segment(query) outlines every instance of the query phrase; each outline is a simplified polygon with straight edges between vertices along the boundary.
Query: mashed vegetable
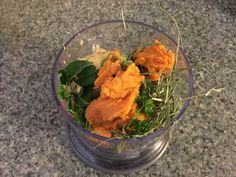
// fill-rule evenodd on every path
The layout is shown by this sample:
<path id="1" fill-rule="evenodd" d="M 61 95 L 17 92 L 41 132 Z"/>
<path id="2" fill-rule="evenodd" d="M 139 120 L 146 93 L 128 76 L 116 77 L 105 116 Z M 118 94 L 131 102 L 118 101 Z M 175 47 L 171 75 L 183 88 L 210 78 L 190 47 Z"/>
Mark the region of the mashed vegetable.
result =
<path id="1" fill-rule="evenodd" d="M 157 81 L 155 80 L 159 80 L 159 79 L 163 72 L 164 73 L 168 72 L 172 69 L 174 62 L 174 54 L 171 50 L 167 51 L 164 45 L 163 45 L 158 41 L 156 40 L 154 44 L 154 45 L 149 46 L 138 52 L 137 53 L 134 58 L 135 62 L 136 65 L 140 65 L 145 67 L 149 73 L 154 73 L 149 75 L 150 80 Z"/>
<path id="2" fill-rule="evenodd" d="M 85 115 L 89 123 L 96 133 L 108 137 L 108 132 L 105 132 L 104 130 L 115 130 L 120 128 L 129 122 L 133 116 L 136 110 L 136 105 L 135 100 L 139 93 L 139 88 L 141 83 L 144 79 L 144 76 L 141 76 L 138 67 L 134 63 L 128 66 L 126 70 L 124 71 L 110 70 L 111 66 L 118 66 L 119 60 L 112 62 L 109 58 L 100 70 L 100 74 L 95 82 L 95 87 L 101 86 L 101 93 L 99 98 L 91 102 L 87 107 Z M 108 78 L 102 82 L 97 82 L 103 80 L 103 78 Z M 102 73 L 107 73 L 107 75 L 101 74 Z M 96 83 L 104 83 L 100 85 Z M 103 131 L 96 131 L 101 130 L 102 127 Z M 116 71 L 112 73 L 111 71 Z"/>

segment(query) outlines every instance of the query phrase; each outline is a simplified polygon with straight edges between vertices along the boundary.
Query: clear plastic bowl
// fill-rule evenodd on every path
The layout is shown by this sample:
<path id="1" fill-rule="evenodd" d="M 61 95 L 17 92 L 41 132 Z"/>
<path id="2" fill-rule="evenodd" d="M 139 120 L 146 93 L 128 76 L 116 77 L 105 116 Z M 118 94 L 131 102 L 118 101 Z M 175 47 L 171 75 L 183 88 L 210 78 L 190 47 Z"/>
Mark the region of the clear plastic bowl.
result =
<path id="1" fill-rule="evenodd" d="M 111 139 L 111 140 L 93 133 L 83 128 L 73 120 L 71 114 L 67 112 L 62 102 L 58 97 L 56 93 L 56 89 L 59 83 L 57 76 L 57 72 L 69 62 L 73 60 L 76 60 L 92 53 L 92 45 L 98 45 L 102 48 L 109 50 L 116 48 L 120 49 L 122 52 L 127 53 L 131 51 L 136 47 L 142 46 L 146 44 L 151 44 L 155 39 L 159 40 L 171 50 L 175 51 L 177 46 L 175 42 L 166 34 L 162 32 L 155 27 L 140 22 L 132 21 L 126 21 L 126 31 L 122 20 L 118 20 L 116 21 L 109 21 L 96 24 L 84 29 L 73 36 L 58 53 L 53 66 L 51 80 L 52 88 L 52 92 L 59 109 L 63 112 L 66 123 L 66 128 L 70 145 L 71 147 L 82 162 L 94 168 L 105 172 L 119 174 L 127 174 L 147 167 L 156 161 L 163 153 L 167 147 L 171 139 L 172 129 L 174 125 L 183 115 L 189 104 L 189 100 L 185 101 L 179 113 L 173 122 L 172 125 L 167 128 L 163 128 L 147 136 L 140 138 L 133 138 L 125 140 L 125 143 L 118 139 Z M 193 86 L 193 81 L 191 67 L 186 57 L 181 49 L 180 50 L 178 59 L 177 68 L 187 67 L 187 70 L 181 72 L 175 77 L 180 77 L 187 82 L 185 87 L 178 88 L 176 94 L 179 94 L 183 97 L 187 97 L 192 96 Z M 117 152 L 117 148 L 122 146 L 124 147 L 121 153 Z"/>

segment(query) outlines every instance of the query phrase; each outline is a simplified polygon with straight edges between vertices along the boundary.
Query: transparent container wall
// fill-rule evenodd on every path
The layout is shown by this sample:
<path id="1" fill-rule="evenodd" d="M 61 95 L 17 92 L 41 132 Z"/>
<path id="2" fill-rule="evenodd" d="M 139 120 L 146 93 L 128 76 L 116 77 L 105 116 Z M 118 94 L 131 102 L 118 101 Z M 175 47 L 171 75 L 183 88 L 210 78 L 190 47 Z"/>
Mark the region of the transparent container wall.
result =
<path id="1" fill-rule="evenodd" d="M 59 102 L 59 106 L 64 113 L 68 124 L 68 132 L 71 144 L 79 157 L 86 163 L 95 168 L 109 172 L 117 172 L 122 173 L 122 171 L 127 172 L 147 166 L 154 162 L 164 151 L 168 144 L 171 133 L 170 128 L 158 133 L 154 133 L 148 137 L 141 139 L 130 140 L 126 141 L 121 153 L 118 152 L 117 148 L 122 147 L 120 143 L 114 140 L 106 140 L 106 138 L 102 138 L 85 130 L 75 123 L 72 118 L 65 110 L 61 101 L 56 97 Z M 98 45 L 102 48 L 109 50 L 118 49 L 127 54 L 135 49 L 152 43 L 157 39 L 171 50 L 176 51 L 176 44 L 166 35 L 155 28 L 138 22 L 126 21 L 126 31 L 122 22 L 123 21 L 112 21 L 114 22 L 100 23 L 99 25 L 95 25 L 86 29 L 74 36 L 64 48 L 59 56 L 57 60 L 55 72 L 64 67 L 68 63 L 74 60 L 80 59 L 92 53 L 92 48 L 94 45 Z M 181 51 L 180 51 L 176 68 L 186 68 L 187 66 L 186 59 Z M 182 88 L 176 89 L 182 98 L 188 96 L 189 85 L 187 84 Z M 189 83 L 189 74 L 188 70 L 184 70 L 177 75 L 176 76 Z M 58 83 L 58 79 L 55 76 L 56 87 Z"/>
<path id="2" fill-rule="evenodd" d="M 82 161 L 91 166 L 95 168 L 103 171 L 112 173 L 125 174 L 133 172 L 139 170 L 148 166 L 155 162 L 164 152 L 168 145 L 170 141 L 172 133 L 172 127 L 165 131 L 159 136 L 156 136 L 145 141 L 139 141 L 138 139 L 131 141 L 114 142 L 105 140 L 101 140 L 80 131 L 72 126 L 68 125 L 68 132 L 71 146 Z"/>

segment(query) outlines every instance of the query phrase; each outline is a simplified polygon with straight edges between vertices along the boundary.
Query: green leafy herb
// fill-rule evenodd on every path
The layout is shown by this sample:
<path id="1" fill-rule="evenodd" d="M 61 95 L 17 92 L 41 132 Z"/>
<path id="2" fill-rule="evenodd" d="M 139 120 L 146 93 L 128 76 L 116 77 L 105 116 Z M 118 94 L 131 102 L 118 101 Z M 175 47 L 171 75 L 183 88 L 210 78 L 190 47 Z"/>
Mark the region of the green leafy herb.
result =
<path id="1" fill-rule="evenodd" d="M 83 93 L 82 98 L 88 102 L 90 102 L 94 99 L 95 99 L 99 96 L 100 92 L 98 89 L 94 89 L 94 85 L 90 85 L 88 86 L 82 88 L 84 88 L 84 92 Z"/>
<path id="2" fill-rule="evenodd" d="M 58 72 L 61 84 L 65 85 L 65 82 L 69 82 L 73 79 L 72 78 L 77 76 L 78 77 L 77 75 L 85 68 L 92 65 L 92 62 L 90 62 L 83 60 L 76 60 L 70 63 L 62 70 L 61 70 Z"/>
<path id="3" fill-rule="evenodd" d="M 59 70 L 58 74 L 58 78 L 59 78 L 61 84 L 66 85 L 67 79 L 67 77 L 65 72 L 62 68 L 62 70 Z"/>
<path id="4" fill-rule="evenodd" d="M 85 107 L 90 103 L 83 98 L 83 94 L 81 97 L 79 94 L 73 93 L 74 98 L 74 102 L 79 106 L 81 107 Z"/>
<path id="5" fill-rule="evenodd" d="M 80 86 L 87 86 L 93 84 L 97 77 L 97 71 L 95 66 L 93 65 L 91 65 L 85 68 L 79 73 L 78 78 L 76 81 Z"/>
<path id="6" fill-rule="evenodd" d="M 144 112 L 149 116 L 147 117 L 151 117 L 153 115 L 155 106 L 153 100 L 149 99 L 147 100 L 145 100 L 144 103 Z"/>
<path id="7" fill-rule="evenodd" d="M 77 60 L 70 63 L 63 69 L 58 72 L 58 76 L 60 80 L 60 84 L 57 89 L 57 93 L 60 98 L 66 102 L 67 107 L 67 111 L 71 113 L 77 123 L 78 123 L 83 127 L 88 129 L 89 125 L 85 117 L 85 110 L 90 101 L 91 101 L 99 95 L 99 91 L 95 89 L 93 84 L 97 76 L 97 70 L 96 68 L 90 61 Z M 78 92 L 78 87 L 80 88 Z"/>
<path id="8" fill-rule="evenodd" d="M 127 126 L 125 127 L 126 131 L 130 132 L 127 134 L 132 135 L 139 135 L 144 133 L 148 131 L 149 129 L 149 122 L 147 121 L 141 121 L 137 119 L 132 119 L 131 123 Z"/>
<path id="9" fill-rule="evenodd" d="M 137 98 L 137 102 L 139 106 L 149 118 L 150 117 L 153 115 L 155 109 L 155 105 L 153 100 L 152 99 L 152 95 L 155 93 L 156 89 L 154 85 L 151 81 L 146 80 L 143 82 L 143 86 L 142 84 L 141 89 L 139 97 Z"/>

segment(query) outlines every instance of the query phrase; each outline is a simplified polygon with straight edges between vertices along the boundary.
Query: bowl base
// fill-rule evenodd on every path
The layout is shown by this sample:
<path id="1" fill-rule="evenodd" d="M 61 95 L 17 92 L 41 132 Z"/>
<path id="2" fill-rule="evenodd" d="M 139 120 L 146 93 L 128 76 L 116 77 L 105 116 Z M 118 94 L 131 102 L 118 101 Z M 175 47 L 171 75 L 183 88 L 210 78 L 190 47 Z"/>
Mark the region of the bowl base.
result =
<path id="1" fill-rule="evenodd" d="M 79 159 L 85 164 L 95 169 L 102 171 L 106 173 L 117 174 L 128 174 L 136 172 L 148 167 L 148 166 L 152 165 L 155 161 L 161 157 L 161 156 L 165 151 L 168 146 L 171 139 L 172 131 L 173 130 L 169 130 L 165 135 L 162 140 L 161 144 L 156 151 L 155 155 L 151 154 L 150 155 L 148 159 L 144 159 L 141 163 L 130 163 L 126 166 L 121 164 L 120 165 L 112 166 L 112 167 L 107 164 L 102 164 L 96 161 L 91 152 L 87 151 L 89 150 L 84 147 L 82 142 L 67 122 L 66 131 L 67 129 L 67 135 L 69 140 L 69 144 L 71 148 Z M 136 161 L 134 158 L 134 162 Z"/>

